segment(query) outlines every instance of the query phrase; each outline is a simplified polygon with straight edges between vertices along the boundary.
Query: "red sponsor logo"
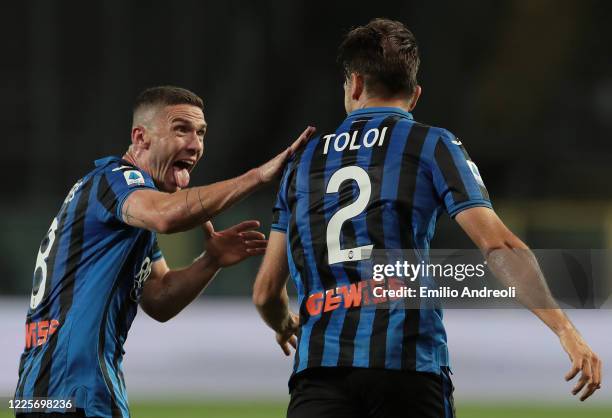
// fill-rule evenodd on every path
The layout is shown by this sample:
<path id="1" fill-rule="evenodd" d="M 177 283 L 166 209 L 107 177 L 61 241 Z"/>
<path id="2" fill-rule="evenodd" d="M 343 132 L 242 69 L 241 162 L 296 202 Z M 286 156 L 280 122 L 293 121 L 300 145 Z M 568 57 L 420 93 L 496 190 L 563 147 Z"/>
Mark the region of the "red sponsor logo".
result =
<path id="1" fill-rule="evenodd" d="M 57 330 L 60 325 L 59 321 L 55 319 L 43 320 L 36 322 L 27 322 L 25 328 L 25 348 L 27 349 L 45 344 L 48 340 Z"/>
<path id="2" fill-rule="evenodd" d="M 385 287 L 389 289 L 400 289 L 405 284 L 400 279 L 390 278 L 386 282 L 382 282 L 372 279 L 362 281 L 348 285 L 340 286 L 336 288 L 311 294 L 306 301 L 306 309 L 311 316 L 319 315 L 322 312 L 327 312 L 335 310 L 342 306 L 346 309 L 359 306 L 376 304 L 388 301 L 390 298 L 384 297 L 376 297 L 373 290 L 378 287 Z"/>

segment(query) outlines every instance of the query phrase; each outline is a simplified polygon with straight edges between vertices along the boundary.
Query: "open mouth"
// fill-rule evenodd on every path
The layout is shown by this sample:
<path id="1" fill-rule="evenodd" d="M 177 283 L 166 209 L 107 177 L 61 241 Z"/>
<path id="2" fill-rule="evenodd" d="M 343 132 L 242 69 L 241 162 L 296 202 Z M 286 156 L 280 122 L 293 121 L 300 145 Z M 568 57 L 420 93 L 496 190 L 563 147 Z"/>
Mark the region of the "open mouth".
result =
<path id="1" fill-rule="evenodd" d="M 190 160 L 178 160 L 173 163 L 173 166 L 179 169 L 185 169 L 189 171 L 190 172 L 194 166 L 194 162 Z"/>
<path id="2" fill-rule="evenodd" d="M 190 177 L 190 171 L 194 168 L 195 162 L 191 160 L 184 159 L 182 160 L 178 160 L 174 162 L 172 168 L 175 181 L 176 185 L 181 189 L 185 188 L 189 185 Z"/>

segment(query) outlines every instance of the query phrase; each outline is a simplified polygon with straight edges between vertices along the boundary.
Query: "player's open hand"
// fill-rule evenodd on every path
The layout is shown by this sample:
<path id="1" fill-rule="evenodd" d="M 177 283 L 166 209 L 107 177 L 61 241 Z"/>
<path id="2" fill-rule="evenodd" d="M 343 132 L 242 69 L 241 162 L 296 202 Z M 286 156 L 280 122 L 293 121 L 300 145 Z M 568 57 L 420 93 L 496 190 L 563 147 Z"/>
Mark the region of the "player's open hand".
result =
<path id="1" fill-rule="evenodd" d="M 316 130 L 314 127 L 308 126 L 293 143 L 289 147 L 272 159 L 261 166 L 257 169 L 262 182 L 267 183 L 277 178 L 282 172 L 286 163 L 308 140 L 312 136 Z"/>
<path id="2" fill-rule="evenodd" d="M 267 242 L 266 238 L 264 234 L 256 230 L 260 225 L 259 221 L 253 220 L 248 220 L 221 231 L 215 231 L 211 222 L 206 222 L 203 227 L 206 237 L 206 253 L 217 263 L 219 267 L 225 267 L 233 265 L 251 256 L 264 254 L 266 248 Z"/>
<path id="3" fill-rule="evenodd" d="M 586 343 L 576 330 L 569 330 L 561 333 L 559 336 L 561 343 L 564 349 L 568 354 L 572 363 L 572 368 L 566 375 L 564 380 L 568 381 L 572 379 L 581 372 L 580 378 L 572 390 L 572 394 L 576 395 L 583 389 L 579 400 L 583 401 L 592 395 L 595 391 L 601 387 L 602 369 L 602 362 Z"/>
<path id="4" fill-rule="evenodd" d="M 299 325 L 299 315 L 289 311 L 289 316 L 286 322 L 281 331 L 276 333 L 276 340 L 279 345 L 286 356 L 290 356 L 291 352 L 290 345 L 294 350 L 297 349 L 297 339 L 296 335 L 298 331 Z"/>

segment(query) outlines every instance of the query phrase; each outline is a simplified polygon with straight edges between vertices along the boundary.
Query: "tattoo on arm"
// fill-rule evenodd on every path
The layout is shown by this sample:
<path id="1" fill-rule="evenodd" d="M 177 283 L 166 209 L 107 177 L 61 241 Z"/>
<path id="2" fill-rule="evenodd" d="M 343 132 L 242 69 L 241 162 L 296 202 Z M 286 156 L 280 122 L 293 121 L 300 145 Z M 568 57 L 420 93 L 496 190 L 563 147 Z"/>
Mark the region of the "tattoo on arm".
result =
<path id="1" fill-rule="evenodd" d="M 197 191 L 198 199 L 200 203 L 201 208 L 205 215 L 207 211 L 204 206 L 201 196 L 201 191 L 199 188 Z M 206 215 L 203 217 L 206 219 L 208 219 L 208 216 Z"/>
<path id="2" fill-rule="evenodd" d="M 185 198 L 185 210 L 188 217 L 191 213 L 191 211 L 189 205 L 189 194 L 191 190 L 188 188 L 186 189 Z"/>
<path id="3" fill-rule="evenodd" d="M 122 211 L 122 215 L 125 222 L 130 225 L 137 226 L 133 224 L 137 222 L 138 222 L 143 225 L 141 226 L 146 226 L 146 222 L 142 219 L 136 217 L 130 214 L 129 209 L 130 205 L 128 204 L 124 206 L 126 206 Z"/>
<path id="4" fill-rule="evenodd" d="M 193 212 L 197 212 L 197 208 L 195 206 L 198 202 L 191 202 L 189 199 L 189 195 L 193 190 L 197 194 L 199 203 L 201 208 L 204 213 L 198 217 L 200 223 L 204 223 L 210 219 L 204 208 L 203 202 L 200 196 L 200 190 L 194 190 L 191 188 L 186 188 L 185 191 L 185 212 L 188 218 L 192 216 Z M 192 210 L 191 205 L 195 205 Z"/>

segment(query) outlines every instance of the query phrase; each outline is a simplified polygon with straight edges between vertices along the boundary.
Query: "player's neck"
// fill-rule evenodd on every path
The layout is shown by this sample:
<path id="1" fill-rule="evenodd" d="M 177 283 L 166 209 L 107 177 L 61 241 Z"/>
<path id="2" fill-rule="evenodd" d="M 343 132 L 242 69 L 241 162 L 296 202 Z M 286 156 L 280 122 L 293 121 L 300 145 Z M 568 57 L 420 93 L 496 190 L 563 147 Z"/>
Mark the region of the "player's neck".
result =
<path id="1" fill-rule="evenodd" d="M 123 155 L 122 159 L 132 164 L 137 167 L 138 167 L 138 163 L 137 163 L 136 159 L 129 150 Z"/>
<path id="2" fill-rule="evenodd" d="M 131 146 L 130 145 L 130 148 L 125 153 L 122 158 L 122 159 L 139 168 L 140 169 L 145 171 L 150 174 L 150 172 L 146 166 L 143 161 L 141 161 L 136 152 L 135 153 Z"/>
<path id="3" fill-rule="evenodd" d="M 390 99 L 370 98 L 366 98 L 362 102 L 358 104 L 354 110 L 369 108 L 374 107 L 392 107 L 399 108 L 409 113 L 412 109 L 410 103 L 404 99 Z"/>

